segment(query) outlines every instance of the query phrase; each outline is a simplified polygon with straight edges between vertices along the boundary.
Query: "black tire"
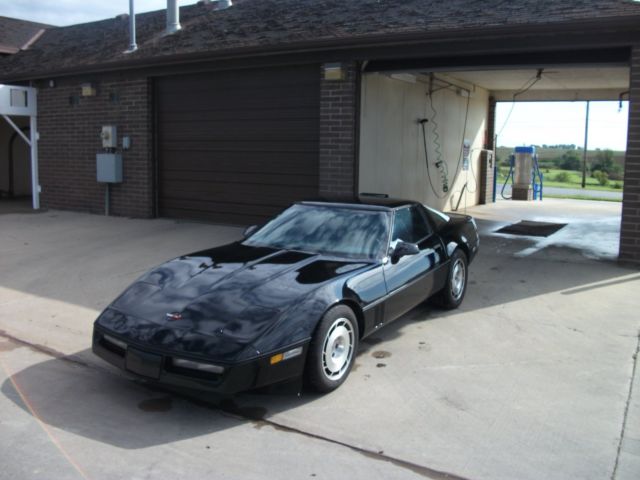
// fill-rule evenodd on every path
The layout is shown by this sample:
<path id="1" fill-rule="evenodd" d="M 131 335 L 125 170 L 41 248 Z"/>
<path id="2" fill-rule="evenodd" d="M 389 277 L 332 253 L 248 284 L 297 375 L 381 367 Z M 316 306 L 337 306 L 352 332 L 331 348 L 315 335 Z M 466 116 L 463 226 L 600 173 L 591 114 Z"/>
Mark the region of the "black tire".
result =
<path id="1" fill-rule="evenodd" d="M 435 303 L 442 308 L 448 310 L 458 308 L 462 302 L 466 292 L 468 280 L 468 262 L 466 254 L 459 248 L 452 253 L 450 260 L 446 283 L 444 288 L 434 297 Z"/>
<path id="2" fill-rule="evenodd" d="M 359 334 L 357 319 L 352 309 L 344 305 L 339 305 L 332 308 L 325 313 L 317 326 L 309 347 L 305 370 L 305 379 L 310 389 L 322 393 L 326 393 L 334 390 L 344 383 L 352 368 L 357 351 Z"/>

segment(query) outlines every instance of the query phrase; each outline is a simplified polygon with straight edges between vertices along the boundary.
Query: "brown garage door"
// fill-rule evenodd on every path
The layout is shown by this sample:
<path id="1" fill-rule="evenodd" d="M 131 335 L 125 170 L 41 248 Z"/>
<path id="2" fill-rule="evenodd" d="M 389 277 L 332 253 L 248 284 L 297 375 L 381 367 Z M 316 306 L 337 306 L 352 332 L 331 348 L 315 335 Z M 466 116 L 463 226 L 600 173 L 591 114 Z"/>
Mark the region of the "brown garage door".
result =
<path id="1" fill-rule="evenodd" d="M 158 204 L 160 216 L 204 219 L 222 223 L 245 224 L 257 223 L 277 213 L 293 201 L 318 195 L 319 109 L 319 67 L 315 65 L 208 73 L 158 78 L 156 82 L 158 150 Z"/>

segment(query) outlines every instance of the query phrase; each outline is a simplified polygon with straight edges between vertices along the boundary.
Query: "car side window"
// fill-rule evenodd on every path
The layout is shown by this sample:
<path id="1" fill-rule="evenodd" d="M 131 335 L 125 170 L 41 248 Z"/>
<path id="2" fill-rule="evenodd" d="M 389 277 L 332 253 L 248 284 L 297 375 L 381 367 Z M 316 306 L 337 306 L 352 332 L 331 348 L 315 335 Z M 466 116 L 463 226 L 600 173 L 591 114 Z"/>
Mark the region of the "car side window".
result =
<path id="1" fill-rule="evenodd" d="M 411 243 L 417 243 L 429 235 L 431 231 L 424 215 L 416 206 L 412 206 L 399 209 L 396 211 L 392 236 L 392 243 L 394 244 L 399 240 Z"/>

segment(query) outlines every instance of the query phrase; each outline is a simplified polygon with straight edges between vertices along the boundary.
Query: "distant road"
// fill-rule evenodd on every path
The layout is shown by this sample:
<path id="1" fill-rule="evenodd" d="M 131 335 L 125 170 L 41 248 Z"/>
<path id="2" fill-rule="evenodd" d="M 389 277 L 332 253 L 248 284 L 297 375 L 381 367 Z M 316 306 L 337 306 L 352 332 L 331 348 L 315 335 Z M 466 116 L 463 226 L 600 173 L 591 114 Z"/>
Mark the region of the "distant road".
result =
<path id="1" fill-rule="evenodd" d="M 580 195 L 598 198 L 622 200 L 622 192 L 615 192 L 574 188 L 548 187 L 544 187 L 543 194 L 566 195 Z M 507 185 L 504 192 L 506 196 L 511 196 L 511 185 Z M 498 184 L 498 191 L 497 193 L 499 196 L 502 186 Z"/>

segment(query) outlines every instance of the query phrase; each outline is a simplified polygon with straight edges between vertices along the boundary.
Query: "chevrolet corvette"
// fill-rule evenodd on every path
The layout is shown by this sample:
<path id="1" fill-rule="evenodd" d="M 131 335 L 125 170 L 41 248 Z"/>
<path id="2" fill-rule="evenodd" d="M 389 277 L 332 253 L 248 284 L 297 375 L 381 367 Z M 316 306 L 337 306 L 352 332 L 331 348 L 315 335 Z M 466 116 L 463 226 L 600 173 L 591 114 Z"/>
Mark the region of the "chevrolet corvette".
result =
<path id="1" fill-rule="evenodd" d="M 92 347 L 95 354 L 110 363 L 142 378 L 161 383 L 229 394 L 301 377 L 315 391 L 330 392 L 342 384 L 351 371 L 360 341 L 431 297 L 443 308 L 451 309 L 460 306 L 467 288 L 468 267 L 479 249 L 479 236 L 472 216 L 441 212 L 412 201 L 397 200 L 365 194 L 350 201 L 307 201 L 296 203 L 261 227 L 250 226 L 238 242 L 181 256 L 156 267 L 133 283 L 101 313 L 95 322 Z"/>

